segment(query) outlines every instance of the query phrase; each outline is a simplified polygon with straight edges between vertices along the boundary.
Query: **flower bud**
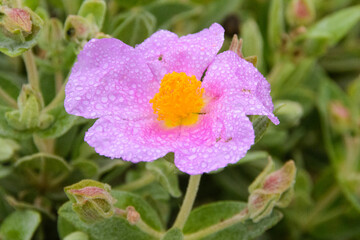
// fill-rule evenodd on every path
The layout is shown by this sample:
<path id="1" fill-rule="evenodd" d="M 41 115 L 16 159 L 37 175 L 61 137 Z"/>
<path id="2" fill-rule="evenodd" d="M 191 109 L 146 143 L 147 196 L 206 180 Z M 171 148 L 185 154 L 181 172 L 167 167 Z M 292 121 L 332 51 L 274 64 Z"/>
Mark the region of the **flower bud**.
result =
<path id="1" fill-rule="evenodd" d="M 3 18 L 1 22 L 1 26 L 6 29 L 9 33 L 14 34 L 20 34 L 18 33 L 29 34 L 31 31 L 32 27 L 32 23 L 30 13 L 24 9 L 14 8 L 9 8 L 5 6 L 1 6 L 3 7 L 0 7 L 0 13 L 4 14 Z"/>
<path id="2" fill-rule="evenodd" d="M 109 185 L 98 182 L 91 180 L 84 180 L 80 182 L 65 188 L 66 193 L 72 203 L 73 210 L 78 214 L 79 218 L 85 222 L 91 223 L 107 218 L 111 217 L 115 214 L 115 210 L 114 203 L 117 201 L 111 196 L 110 191 L 111 189 Z"/>
<path id="3" fill-rule="evenodd" d="M 140 219 L 140 215 L 133 206 L 128 206 L 126 210 L 127 212 L 127 219 L 129 223 L 133 225 L 137 223 Z"/>
<path id="4" fill-rule="evenodd" d="M 40 101 L 35 91 L 28 85 L 23 85 L 21 92 L 18 98 L 18 105 L 19 109 L 9 112 L 7 112 L 5 116 L 7 120 L 9 125 L 15 129 L 22 131 L 22 130 L 33 129 L 37 127 L 39 121 L 41 106 Z"/>
<path id="5" fill-rule="evenodd" d="M 0 42 L 0 51 L 12 57 L 17 56 L 34 46 L 37 42 L 37 38 L 41 29 L 43 24 L 43 20 L 35 13 L 30 9 L 26 7 L 22 8 L 10 8 L 6 6 L 0 6 L 0 38 L 2 39 Z"/>
<path id="6" fill-rule="evenodd" d="M 45 25 L 43 30 L 39 39 L 39 44 L 41 48 L 54 51 L 60 47 L 64 36 L 63 33 L 63 28 L 62 24 L 59 20 L 55 18 L 51 18 Z"/>
<path id="7" fill-rule="evenodd" d="M 314 21 L 315 17 L 315 12 L 314 1 L 312 0 L 292 0 L 289 4 L 287 10 L 287 19 L 290 25 L 295 26 L 308 25 Z"/>
<path id="8" fill-rule="evenodd" d="M 69 15 L 66 20 L 64 29 L 65 33 L 65 38 L 70 41 L 78 42 L 87 41 L 91 39 L 98 30 L 96 29 L 96 25 L 91 24 L 86 18 L 79 16 L 73 15 Z"/>
<path id="9" fill-rule="evenodd" d="M 341 102 L 337 101 L 331 101 L 329 105 L 331 123 L 334 129 L 340 133 L 346 132 L 350 130 L 353 126 L 352 122 L 352 118 L 349 109 L 344 106 Z"/>
<path id="10" fill-rule="evenodd" d="M 270 172 L 273 168 L 273 164 L 270 158 L 267 166 L 264 170 L 249 188 L 250 195 L 248 201 L 248 209 L 250 218 L 255 222 L 257 222 L 269 215 L 272 211 L 275 206 L 282 207 L 286 207 L 290 202 L 292 198 L 293 192 L 293 186 L 295 181 L 296 169 L 295 165 L 293 161 L 289 161 L 280 169 L 274 172 Z"/>
<path id="11" fill-rule="evenodd" d="M 235 34 L 234 34 L 230 45 L 229 50 L 235 52 L 239 57 L 243 58 L 242 49 L 242 42 L 243 42 L 241 38 L 239 39 L 237 35 Z"/>

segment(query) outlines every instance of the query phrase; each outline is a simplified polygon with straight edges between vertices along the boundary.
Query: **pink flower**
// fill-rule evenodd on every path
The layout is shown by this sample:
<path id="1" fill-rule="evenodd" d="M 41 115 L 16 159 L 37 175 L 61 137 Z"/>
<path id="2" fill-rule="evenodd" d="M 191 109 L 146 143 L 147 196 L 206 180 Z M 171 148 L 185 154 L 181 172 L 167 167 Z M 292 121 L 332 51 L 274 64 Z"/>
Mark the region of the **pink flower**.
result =
<path id="1" fill-rule="evenodd" d="M 217 55 L 223 43 L 225 30 L 218 24 L 214 24 L 209 28 L 198 33 L 179 37 L 170 31 L 160 30 L 135 48 L 131 47 L 116 39 L 94 39 L 88 42 L 80 53 L 71 73 L 66 89 L 65 107 L 68 113 L 89 118 L 99 118 L 86 134 L 85 139 L 99 154 L 132 162 L 153 161 L 171 152 L 175 152 L 175 164 L 180 170 L 189 174 L 199 174 L 225 167 L 228 163 L 235 163 L 243 157 L 254 142 L 254 131 L 251 123 L 246 115 L 267 115 L 276 125 L 280 121 L 272 114 L 273 106 L 270 94 L 270 85 L 253 65 L 238 57 L 234 52 L 226 51 Z"/>

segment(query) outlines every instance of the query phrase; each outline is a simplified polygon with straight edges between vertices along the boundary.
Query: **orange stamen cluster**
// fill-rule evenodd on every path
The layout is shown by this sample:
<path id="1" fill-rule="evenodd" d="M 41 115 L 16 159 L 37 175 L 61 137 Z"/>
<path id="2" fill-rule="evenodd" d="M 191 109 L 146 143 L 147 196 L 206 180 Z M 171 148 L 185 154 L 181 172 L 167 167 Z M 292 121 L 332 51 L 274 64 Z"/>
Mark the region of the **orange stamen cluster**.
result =
<path id="1" fill-rule="evenodd" d="M 154 113 L 158 115 L 158 120 L 163 121 L 167 127 L 175 127 L 181 125 L 192 125 L 197 122 L 202 109 L 205 104 L 203 96 L 204 90 L 201 86 L 201 82 L 194 76 L 189 77 L 189 76 L 182 72 L 180 73 L 174 72 L 165 75 L 161 82 L 159 92 L 155 94 L 154 98 L 149 101 L 153 104 Z"/>

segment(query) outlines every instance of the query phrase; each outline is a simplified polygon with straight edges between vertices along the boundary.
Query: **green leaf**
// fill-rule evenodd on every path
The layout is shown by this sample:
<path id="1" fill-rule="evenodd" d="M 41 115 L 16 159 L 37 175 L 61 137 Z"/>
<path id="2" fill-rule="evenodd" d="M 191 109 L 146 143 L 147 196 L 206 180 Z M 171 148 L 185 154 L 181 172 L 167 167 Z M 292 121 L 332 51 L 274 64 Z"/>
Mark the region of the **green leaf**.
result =
<path id="1" fill-rule="evenodd" d="M 67 15 L 75 15 L 78 11 L 79 10 L 81 5 L 83 1 L 84 0 L 62 0 L 63 5 L 66 11 Z"/>
<path id="2" fill-rule="evenodd" d="M 193 6 L 185 3 L 177 2 L 154 2 L 156 3 L 150 5 L 145 8 L 156 17 L 157 24 L 157 28 L 161 29 L 170 27 L 172 24 L 183 17 L 188 15 L 192 13 L 194 8 Z"/>
<path id="3" fill-rule="evenodd" d="M 82 119 L 77 116 L 68 114 L 65 110 L 63 105 L 62 104 L 52 109 L 46 113 L 54 117 L 55 121 L 50 127 L 42 131 L 39 131 L 36 133 L 39 137 L 44 138 L 56 138 L 61 136 L 67 132 L 73 126 L 78 123 L 78 120 Z"/>
<path id="4" fill-rule="evenodd" d="M 179 197 L 181 196 L 181 192 L 179 188 L 179 186 L 176 168 L 174 164 L 170 163 L 163 159 L 158 159 L 158 160 L 151 162 L 146 163 L 146 168 L 152 172 L 157 178 L 161 185 L 174 197 Z"/>
<path id="5" fill-rule="evenodd" d="M 284 32 L 284 5 L 283 0 L 272 0 L 270 4 L 269 11 L 268 20 L 267 33 L 267 37 L 270 48 L 274 50 L 278 48 L 281 44 L 282 38 L 282 36 Z"/>
<path id="6" fill-rule="evenodd" d="M 92 18 L 95 22 L 97 26 L 98 26 L 100 30 L 103 24 L 106 12 L 106 3 L 102 0 L 85 0 L 82 4 L 79 10 L 78 15 L 86 18 Z"/>
<path id="7" fill-rule="evenodd" d="M 278 117 L 281 124 L 279 126 L 283 128 L 288 128 L 293 127 L 299 124 L 301 119 L 303 115 L 303 109 L 300 103 L 293 101 L 287 100 L 284 100 L 280 101 L 276 101 L 274 104 L 278 106 L 283 105 L 282 107 L 277 110 L 277 117 Z"/>
<path id="8" fill-rule="evenodd" d="M 0 86 L 2 90 L 3 90 L 10 96 L 11 96 L 15 101 L 20 93 L 21 87 L 25 80 L 23 78 L 17 74 L 12 73 L 7 71 L 0 71 Z"/>
<path id="9" fill-rule="evenodd" d="M 7 138 L 18 139 L 24 139 L 28 138 L 32 136 L 32 131 L 28 130 L 24 131 L 19 131 L 14 129 L 9 125 L 5 116 L 6 113 L 11 111 L 14 109 L 8 107 L 0 106 L 0 136 Z"/>
<path id="10" fill-rule="evenodd" d="M 13 207 L 9 205 L 5 198 L 7 193 L 0 187 L 0 222 L 2 222 L 14 209 Z M 1 170 L 1 165 L 0 168 Z"/>
<path id="11" fill-rule="evenodd" d="M 243 202 L 225 201 L 221 202 L 218 202 L 202 206 L 192 211 L 186 223 L 183 231 L 186 238 L 186 235 L 193 233 L 206 228 L 210 228 L 216 224 L 220 223 L 228 219 L 241 212 L 245 208 L 247 204 Z M 254 239 L 262 234 L 281 220 L 282 214 L 278 211 L 274 211 L 269 217 L 263 219 L 257 223 L 247 220 L 244 222 L 238 222 L 220 231 L 207 236 L 201 239 L 212 240 L 240 240 Z"/>
<path id="12" fill-rule="evenodd" d="M 142 42 L 147 38 L 154 32 L 156 23 L 156 18 L 149 12 L 141 8 L 137 8 L 127 12 L 119 15 L 115 18 L 113 22 L 112 31 L 111 35 L 116 38 L 117 38 L 130 45 L 133 46 Z"/>
<path id="13" fill-rule="evenodd" d="M 63 239 L 65 240 L 89 240 L 89 239 L 88 235 L 82 232 L 78 231 L 76 232 L 74 232 L 68 235 Z"/>
<path id="14" fill-rule="evenodd" d="M 203 13 L 201 16 L 197 25 L 198 30 L 201 30 L 208 27 L 215 22 L 222 22 L 227 15 L 231 13 L 236 9 L 238 9 L 243 1 L 241 0 L 222 0 L 220 1 L 214 1 L 207 5 L 205 7 L 202 12 Z"/>
<path id="15" fill-rule="evenodd" d="M 0 138 L 0 162 L 1 162 L 8 159 L 12 157 L 15 152 L 15 151 L 19 150 L 20 146 L 14 141 L 13 140 Z"/>
<path id="16" fill-rule="evenodd" d="M 28 210 L 26 211 L 17 211 L 13 213 L 8 217 L 4 221 L 0 228 L 0 239 L 7 240 L 30 240 L 32 237 L 35 231 L 40 224 L 41 218 L 40 214 L 34 211 Z"/>
<path id="17" fill-rule="evenodd" d="M 8 33 L 4 34 L 4 31 L 0 31 L 0 51 L 11 57 L 15 57 L 21 54 L 36 45 L 39 34 L 41 29 L 43 25 L 43 21 L 38 15 L 28 8 L 25 8 L 26 11 L 29 12 L 31 19 L 31 32 L 27 36 L 23 36 L 23 33 L 19 32 L 20 33 Z M 12 35 L 11 36 L 6 35 Z"/>
<path id="18" fill-rule="evenodd" d="M 309 29 L 305 36 L 307 38 L 311 39 L 320 38 L 324 38 L 328 39 L 329 46 L 333 46 L 340 40 L 359 22 L 360 18 L 360 5 L 355 6 L 351 7 L 338 11 L 337 11 L 330 15 L 317 22 L 314 26 Z"/>
<path id="19" fill-rule="evenodd" d="M 134 0 L 128 1 L 130 0 L 115 0 L 115 1 L 119 6 L 127 8 L 132 8 L 138 6 L 143 6 L 151 3 L 155 1 L 153 0 Z"/>
<path id="20" fill-rule="evenodd" d="M 44 188 L 50 188 L 55 186 L 67 177 L 71 169 L 71 167 L 67 164 L 65 160 L 57 156 L 49 154 L 43 153 L 37 153 L 32 155 L 21 158 L 17 161 L 15 165 L 15 169 L 23 176 L 27 176 L 27 181 L 30 181 L 32 184 L 41 186 Z"/>
<path id="21" fill-rule="evenodd" d="M 249 19 L 242 25 L 241 30 L 241 37 L 243 40 L 243 45 L 242 49 L 244 56 L 248 57 L 249 56 L 257 56 L 257 68 L 258 68 L 260 72 L 264 73 L 264 67 L 263 46 L 263 38 L 262 36 L 258 25 L 254 19 Z"/>
<path id="22" fill-rule="evenodd" d="M 255 134 L 255 138 L 254 142 L 256 143 L 260 140 L 261 140 L 270 124 L 271 121 L 269 120 L 267 116 L 254 116 L 253 120 L 252 121 L 253 127 Z"/>
<path id="23" fill-rule="evenodd" d="M 91 161 L 83 159 L 79 159 L 71 163 L 73 164 L 74 170 L 77 170 L 81 172 L 83 176 L 83 178 L 90 178 L 98 174 L 98 167 L 96 164 Z"/>
<path id="24" fill-rule="evenodd" d="M 70 202 L 66 202 L 59 210 L 59 221 L 63 227 L 59 228 L 60 234 L 62 236 L 66 235 L 74 231 L 70 226 L 72 225 L 77 231 L 81 231 L 87 234 L 93 240 L 125 240 L 129 239 L 144 240 L 150 240 L 154 238 L 144 233 L 137 228 L 136 225 L 130 225 L 126 219 L 118 217 L 114 217 L 89 225 L 81 221 L 72 209 Z M 136 195 L 130 193 L 118 191 L 111 191 L 113 197 L 118 200 L 115 206 L 121 209 L 124 209 L 128 206 L 134 206 L 137 212 L 139 212 L 142 220 L 155 229 L 158 230 L 162 229 L 160 220 L 157 214 L 146 202 Z M 67 233 L 66 231 L 72 231 Z"/>
<path id="25" fill-rule="evenodd" d="M 39 5 L 40 0 L 22 0 L 24 6 L 26 6 L 32 9 L 32 10 L 36 10 L 36 9 Z"/>
<path id="26" fill-rule="evenodd" d="M 174 229 L 170 229 L 161 239 L 162 240 L 183 240 L 184 238 L 183 234 L 181 230 L 177 228 L 172 228 Z"/>

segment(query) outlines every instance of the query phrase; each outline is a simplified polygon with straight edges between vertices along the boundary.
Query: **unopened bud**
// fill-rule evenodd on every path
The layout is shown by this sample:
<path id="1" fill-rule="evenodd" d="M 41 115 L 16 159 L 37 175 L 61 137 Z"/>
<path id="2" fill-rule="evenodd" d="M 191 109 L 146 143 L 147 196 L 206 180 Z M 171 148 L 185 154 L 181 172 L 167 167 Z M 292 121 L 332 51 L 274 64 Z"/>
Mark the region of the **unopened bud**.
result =
<path id="1" fill-rule="evenodd" d="M 21 92 L 18 98 L 18 105 L 19 109 L 6 113 L 5 116 L 7 120 L 9 125 L 15 129 L 20 130 L 20 131 L 30 129 L 34 129 L 38 126 L 41 107 L 40 101 L 35 91 L 28 85 L 23 85 Z"/>
<path id="2" fill-rule="evenodd" d="M 65 33 L 65 39 L 73 41 L 78 42 L 90 40 L 98 30 L 96 29 L 96 25 L 90 23 L 86 18 L 79 16 L 73 15 L 69 15 L 66 20 L 64 29 Z"/>
<path id="3" fill-rule="evenodd" d="M 255 181 L 249 188 L 250 195 L 248 201 L 248 209 L 250 218 L 255 222 L 259 221 L 270 214 L 275 206 L 282 207 L 286 207 L 290 202 L 292 198 L 293 190 L 293 186 L 295 181 L 296 169 L 295 165 L 293 161 L 289 161 L 280 169 L 274 172 L 270 173 L 270 172 L 273 167 L 273 163 L 269 158 L 269 163 L 263 172 L 259 176 Z"/>
<path id="4" fill-rule="evenodd" d="M 21 32 L 25 34 L 29 34 L 30 33 L 32 28 L 32 24 L 31 17 L 29 11 L 25 10 L 26 9 L 13 8 L 9 8 L 5 6 L 1 6 L 3 7 L 0 7 L 0 13 L 4 14 L 4 16 L 0 24 L 10 33 L 13 34 L 17 34 Z"/>
<path id="5" fill-rule="evenodd" d="M 127 210 L 127 219 L 129 223 L 133 225 L 137 223 L 140 219 L 140 215 L 133 206 L 128 206 L 126 210 Z"/>
<path id="6" fill-rule="evenodd" d="M 241 37 L 240 40 L 236 34 L 234 34 L 230 45 L 229 50 L 235 52 L 239 57 L 243 58 L 242 49 L 242 41 Z"/>
<path id="7" fill-rule="evenodd" d="M 340 133 L 346 132 L 350 130 L 353 126 L 352 121 L 352 117 L 348 108 L 338 101 L 332 101 L 329 105 L 331 123 L 334 129 L 335 130 Z"/>
<path id="8" fill-rule="evenodd" d="M 96 181 L 90 180 L 83 180 L 83 181 L 65 188 L 65 191 L 70 200 L 73 204 L 73 209 L 83 221 L 90 223 L 110 217 L 114 215 L 115 211 L 114 205 L 116 201 L 110 194 L 110 186 Z"/>
<path id="9" fill-rule="evenodd" d="M 62 24 L 59 20 L 55 18 L 51 18 L 45 25 L 43 30 L 39 39 L 39 44 L 41 48 L 48 50 L 54 50 L 58 49 L 61 45 L 60 44 L 61 42 L 64 38 L 63 32 L 63 28 Z"/>
<path id="10" fill-rule="evenodd" d="M 0 6 L 0 33 L 1 37 L 0 46 L 0 51 L 12 57 L 18 56 L 35 45 L 36 45 L 38 36 L 43 24 L 43 20 L 35 13 L 30 9 L 26 7 L 22 8 L 10 8 L 6 6 Z"/>
<path id="11" fill-rule="evenodd" d="M 308 25 L 315 20 L 315 12 L 314 1 L 312 0 L 292 0 L 289 4 L 287 10 L 287 19 L 290 25 L 297 26 L 304 25 Z"/>

